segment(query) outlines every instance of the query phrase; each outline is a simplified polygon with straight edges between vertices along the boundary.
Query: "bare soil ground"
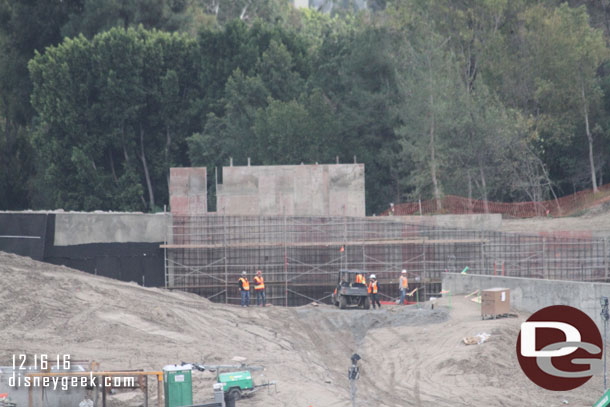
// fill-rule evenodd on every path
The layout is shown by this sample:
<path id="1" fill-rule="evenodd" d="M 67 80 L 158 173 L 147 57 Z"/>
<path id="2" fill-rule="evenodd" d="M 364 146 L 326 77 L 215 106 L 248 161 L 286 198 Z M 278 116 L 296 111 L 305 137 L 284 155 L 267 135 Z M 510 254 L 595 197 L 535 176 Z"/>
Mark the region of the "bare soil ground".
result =
<path id="1" fill-rule="evenodd" d="M 500 230 L 506 232 L 529 233 L 552 232 L 565 232 L 574 234 L 574 235 L 590 233 L 594 236 L 603 237 L 610 237 L 610 201 L 586 210 L 578 216 L 573 216 L 554 218 L 548 218 L 544 217 L 523 219 L 502 219 L 502 225 Z"/>
<path id="2" fill-rule="evenodd" d="M 358 383 L 358 406 L 591 406 L 601 393 L 602 378 L 595 377 L 579 389 L 564 393 L 546 391 L 531 383 L 520 370 L 515 353 L 515 345 L 520 324 L 526 317 L 481 321 L 478 304 L 461 297 L 452 299 L 452 307 L 442 300 L 433 311 L 428 304 L 422 308 L 391 306 L 378 310 L 340 310 L 326 305 L 291 308 L 244 308 L 212 303 L 196 295 L 142 287 L 47 264 L 0 252 L 0 299 L 0 364 L 8 364 L 13 354 L 23 353 L 70 354 L 73 359 L 96 359 L 103 369 L 141 369 L 159 370 L 165 365 L 184 361 L 214 364 L 229 363 L 234 356 L 247 357 L 247 363 L 266 366 L 265 372 L 253 374 L 256 381 L 277 380 L 277 392 L 264 390 L 248 399 L 238 402 L 239 406 L 350 406 L 347 372 L 352 352 L 361 354 L 362 375 Z M 201 402 L 210 398 L 214 374 L 194 372 L 194 401 Z M 109 406 L 124 407 L 141 406 L 142 394 L 135 391 L 111 396 Z M 465 346 L 461 338 L 483 332 L 492 334 L 488 341 L 480 345 Z"/>

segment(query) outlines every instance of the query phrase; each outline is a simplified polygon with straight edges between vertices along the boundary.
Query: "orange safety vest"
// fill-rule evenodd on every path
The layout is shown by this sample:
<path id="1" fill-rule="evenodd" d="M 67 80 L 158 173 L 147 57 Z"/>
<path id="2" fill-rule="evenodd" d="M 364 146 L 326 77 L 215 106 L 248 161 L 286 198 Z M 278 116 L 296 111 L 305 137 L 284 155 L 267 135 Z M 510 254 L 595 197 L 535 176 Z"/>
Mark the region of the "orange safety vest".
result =
<path id="1" fill-rule="evenodd" d="M 373 281 L 375 282 L 370 282 L 368 288 L 368 292 L 371 293 L 371 292 L 376 294 L 378 291 L 377 281 Z"/>
<path id="2" fill-rule="evenodd" d="M 364 276 L 360 274 L 357 274 L 355 281 L 357 283 L 367 284 L 366 283 Z"/>
<path id="3" fill-rule="evenodd" d="M 256 276 L 254 278 L 255 286 L 255 290 L 263 290 L 264 288 L 264 280 L 262 277 Z"/>
<path id="4" fill-rule="evenodd" d="M 408 279 L 405 275 L 404 279 L 403 277 L 401 277 L 402 281 L 402 287 L 406 289 L 407 287 L 408 289 Z"/>
<path id="5" fill-rule="evenodd" d="M 243 278 L 243 277 L 238 280 L 242 281 L 242 290 L 247 291 L 251 290 L 250 289 L 249 282 L 247 278 Z"/>

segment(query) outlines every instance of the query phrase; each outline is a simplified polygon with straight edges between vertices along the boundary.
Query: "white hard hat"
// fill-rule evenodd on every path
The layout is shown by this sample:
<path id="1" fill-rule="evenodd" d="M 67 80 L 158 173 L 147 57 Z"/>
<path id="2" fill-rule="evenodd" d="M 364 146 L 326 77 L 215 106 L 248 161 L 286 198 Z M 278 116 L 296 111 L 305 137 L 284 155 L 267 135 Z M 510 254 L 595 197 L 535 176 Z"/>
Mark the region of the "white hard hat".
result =
<path id="1" fill-rule="evenodd" d="M 376 279 L 376 275 L 375 274 L 371 274 L 370 277 L 372 279 Z"/>
<path id="2" fill-rule="evenodd" d="M 247 273 L 244 269 L 244 271 L 242 271 L 242 275 L 247 275 Z"/>
<path id="3" fill-rule="evenodd" d="M 403 269 L 402 272 L 404 274 L 408 273 L 407 272 L 406 269 Z"/>

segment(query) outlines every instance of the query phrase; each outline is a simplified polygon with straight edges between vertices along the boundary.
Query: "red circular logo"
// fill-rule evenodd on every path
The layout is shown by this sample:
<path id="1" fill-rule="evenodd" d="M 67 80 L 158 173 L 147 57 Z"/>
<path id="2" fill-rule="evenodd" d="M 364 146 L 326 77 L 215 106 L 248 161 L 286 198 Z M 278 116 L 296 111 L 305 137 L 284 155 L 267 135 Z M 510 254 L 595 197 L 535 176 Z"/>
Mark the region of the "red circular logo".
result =
<path id="1" fill-rule="evenodd" d="M 546 389 L 556 391 L 566 391 L 574 389 L 586 383 L 592 376 L 603 368 L 601 361 L 603 354 L 603 343 L 599 330 L 593 320 L 583 312 L 575 308 L 568 306 L 559 305 L 543 308 L 535 313 L 523 323 L 517 340 L 516 349 L 519 363 L 526 376 L 536 384 Z"/>

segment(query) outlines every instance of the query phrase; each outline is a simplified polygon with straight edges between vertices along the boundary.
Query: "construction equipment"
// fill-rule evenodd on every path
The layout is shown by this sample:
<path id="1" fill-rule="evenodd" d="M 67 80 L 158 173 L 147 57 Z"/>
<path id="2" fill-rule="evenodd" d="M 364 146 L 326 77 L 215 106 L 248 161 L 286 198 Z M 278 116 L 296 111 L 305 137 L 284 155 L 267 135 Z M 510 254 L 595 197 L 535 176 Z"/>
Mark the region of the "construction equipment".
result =
<path id="1" fill-rule="evenodd" d="M 356 282 L 356 276 L 360 275 L 364 276 L 367 272 L 356 270 L 340 270 L 338 274 L 338 280 L 337 285 L 331 297 L 332 303 L 342 309 L 349 307 L 359 307 L 365 309 L 370 309 L 370 303 L 368 291 L 366 284 Z"/>
<path id="2" fill-rule="evenodd" d="M 251 395 L 262 388 L 274 386 L 277 390 L 275 381 L 267 381 L 266 383 L 254 384 L 251 372 L 256 371 L 264 370 L 264 366 L 256 366 L 243 364 L 235 365 L 213 365 L 192 363 L 188 363 L 195 369 L 202 371 L 208 371 L 216 373 L 216 381 L 223 385 L 224 392 L 227 397 L 234 400 L 238 400 L 243 397 L 247 397 Z M 220 371 L 235 370 L 222 373 Z M 187 363 L 181 362 L 186 366 Z"/>
<path id="3" fill-rule="evenodd" d="M 8 393 L 0 393 L 0 407 L 16 407 L 17 405 L 16 403 L 12 402 L 8 395 Z"/>

